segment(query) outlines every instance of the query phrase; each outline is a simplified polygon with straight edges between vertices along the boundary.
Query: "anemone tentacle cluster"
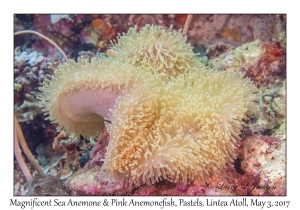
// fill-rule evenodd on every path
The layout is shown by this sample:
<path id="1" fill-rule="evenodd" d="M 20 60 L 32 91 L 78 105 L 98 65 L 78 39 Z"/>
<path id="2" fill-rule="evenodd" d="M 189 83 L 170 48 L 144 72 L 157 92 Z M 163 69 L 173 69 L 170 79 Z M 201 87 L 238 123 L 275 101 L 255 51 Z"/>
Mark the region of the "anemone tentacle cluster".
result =
<path id="1" fill-rule="evenodd" d="M 58 131 L 65 130 L 67 134 L 72 134 L 85 136 L 94 136 L 104 129 L 104 119 L 108 120 L 110 112 L 109 109 L 113 109 L 116 103 L 118 97 L 125 97 L 126 93 L 137 86 L 141 88 L 149 89 L 149 91 L 155 92 L 152 87 L 159 83 L 147 73 L 142 73 L 136 68 L 128 64 L 120 62 L 116 60 L 103 60 L 95 58 L 90 62 L 85 59 L 79 59 L 77 63 L 73 60 L 69 60 L 60 66 L 50 80 L 45 80 L 44 85 L 40 89 L 43 93 L 40 97 L 41 101 L 40 104 L 44 111 L 49 115 L 48 119 L 55 123 L 58 123 Z"/>
<path id="2" fill-rule="evenodd" d="M 163 179 L 175 182 L 187 183 L 194 180 L 204 180 L 213 175 L 217 176 L 224 167 L 236 158 L 236 148 L 238 144 L 240 131 L 247 116 L 255 113 L 256 106 L 254 102 L 256 89 L 251 80 L 242 73 L 235 71 L 217 72 L 206 69 L 196 61 L 195 55 L 180 31 L 165 30 L 157 26 L 146 25 L 139 33 L 134 27 L 118 38 L 118 42 L 114 42 L 113 50 L 119 51 L 117 55 L 106 60 L 94 59 L 90 62 L 80 58 L 78 62 L 71 60 L 60 66 L 51 79 L 46 81 L 41 89 L 41 105 L 51 121 L 59 124 L 58 129 L 69 133 L 73 132 L 77 135 L 90 136 L 96 135 L 106 127 L 110 136 L 110 140 L 102 169 L 109 178 L 119 181 L 128 186 L 138 186 L 142 184 L 152 184 Z"/>
<path id="3" fill-rule="evenodd" d="M 160 76 L 165 78 L 176 77 L 180 74 L 185 73 L 193 66 L 197 64 L 195 58 L 196 54 L 194 53 L 190 44 L 186 44 L 187 38 L 179 31 L 172 30 L 172 26 L 167 30 L 155 25 L 147 25 L 138 32 L 137 27 L 130 28 L 128 32 L 118 36 L 117 41 L 111 41 L 112 45 L 112 49 L 118 52 L 118 58 L 135 66 L 140 67 L 154 74 L 159 74 Z"/>

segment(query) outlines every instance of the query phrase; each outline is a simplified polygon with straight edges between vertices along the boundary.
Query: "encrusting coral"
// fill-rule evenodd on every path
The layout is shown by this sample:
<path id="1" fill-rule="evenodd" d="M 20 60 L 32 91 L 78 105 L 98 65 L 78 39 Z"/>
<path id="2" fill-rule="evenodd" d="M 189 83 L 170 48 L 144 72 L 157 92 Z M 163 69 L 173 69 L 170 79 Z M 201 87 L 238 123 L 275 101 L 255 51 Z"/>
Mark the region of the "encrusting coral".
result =
<path id="1" fill-rule="evenodd" d="M 119 37 L 119 43 L 114 45 L 113 49 L 118 51 L 117 55 L 104 60 L 94 59 L 89 63 L 86 59 L 81 59 L 77 62 L 70 60 L 60 66 L 51 79 L 44 82 L 44 86 L 40 88 L 42 92 L 41 98 L 41 105 L 49 116 L 50 120 L 59 124 L 58 129 L 69 133 L 73 132 L 77 135 L 90 136 L 97 135 L 106 126 L 110 139 L 102 170 L 111 180 L 116 180 L 127 186 L 137 186 L 154 183 L 164 179 L 175 182 L 181 182 L 185 183 L 195 180 L 204 180 L 213 175 L 217 176 L 224 167 L 236 158 L 236 149 L 244 119 L 255 112 L 256 106 L 254 102 L 256 88 L 244 74 L 236 71 L 217 72 L 205 69 L 202 65 L 198 65 L 190 46 L 187 45 L 181 33 L 163 29 L 159 27 L 146 25 L 138 35 L 135 29 L 130 29 L 127 35 Z M 170 78 L 167 83 L 161 82 L 166 74 Z"/>

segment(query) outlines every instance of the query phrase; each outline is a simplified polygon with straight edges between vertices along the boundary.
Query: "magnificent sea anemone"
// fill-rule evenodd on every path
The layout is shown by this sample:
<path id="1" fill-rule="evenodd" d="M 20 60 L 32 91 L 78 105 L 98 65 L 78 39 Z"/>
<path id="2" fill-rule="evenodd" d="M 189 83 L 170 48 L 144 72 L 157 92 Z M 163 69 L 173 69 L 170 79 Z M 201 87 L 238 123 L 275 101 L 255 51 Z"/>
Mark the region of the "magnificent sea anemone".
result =
<path id="1" fill-rule="evenodd" d="M 172 30 L 172 26 L 166 30 L 159 26 L 149 25 L 144 26 L 139 33 L 137 27 L 128 29 L 129 31 L 118 37 L 117 41 L 111 42 L 113 44 L 112 49 L 118 52 L 117 57 L 128 63 L 138 67 L 141 67 L 146 70 L 156 74 L 160 74 L 160 76 L 166 78 L 175 77 L 180 74 L 185 73 L 189 68 L 197 63 L 195 59 L 196 54 L 194 53 L 190 44 L 186 43 L 188 37 L 184 37 L 181 31 Z"/>
<path id="2" fill-rule="evenodd" d="M 236 72 L 216 72 L 196 69 L 185 75 L 181 76 L 163 88 L 157 100 L 158 104 L 156 118 L 147 132 L 135 132 L 135 135 L 130 138 L 122 138 L 117 128 L 111 130 L 111 141 L 108 150 L 104 166 L 115 179 L 123 182 L 129 185 L 152 184 L 163 179 L 166 179 L 173 182 L 180 182 L 185 183 L 195 180 L 205 180 L 212 175 L 217 176 L 220 171 L 227 163 L 232 162 L 236 158 L 235 149 L 238 145 L 239 135 L 243 125 L 242 120 L 247 118 L 246 114 L 253 114 L 255 111 L 255 105 L 252 101 L 256 98 L 252 93 L 256 90 L 250 79 L 243 79 L 244 74 Z"/>
<path id="3" fill-rule="evenodd" d="M 213 175 L 217 176 L 224 167 L 236 158 L 236 149 L 244 119 L 255 112 L 256 106 L 254 102 L 256 89 L 252 82 L 241 73 L 236 71 L 217 72 L 205 69 L 195 59 L 190 47 L 180 35 L 170 30 L 164 30 L 156 26 L 146 26 L 138 34 L 135 29 L 130 29 L 128 33 L 120 37 L 113 48 L 120 53 L 116 56 L 105 60 L 93 59 L 90 64 L 87 60 L 80 59 L 77 63 L 71 60 L 60 66 L 51 79 L 46 81 L 41 89 L 41 105 L 51 121 L 59 124 L 58 129 L 69 133 L 73 132 L 77 135 L 92 136 L 96 135 L 106 127 L 110 136 L 110 140 L 102 169 L 109 178 L 117 180 L 128 186 L 138 186 L 142 184 L 151 184 L 164 179 L 174 182 L 187 183 L 194 180 L 204 180 Z M 161 71 L 171 79 L 166 83 L 161 80 Z"/>
<path id="4" fill-rule="evenodd" d="M 118 98 L 128 98 L 128 94 L 137 90 L 137 87 L 147 89 L 152 92 L 148 97 L 156 92 L 152 87 L 159 84 L 150 74 L 143 73 L 136 68 L 130 65 L 122 63 L 113 59 L 111 60 L 102 60 L 95 58 L 90 62 L 85 59 L 80 59 L 76 62 L 70 59 L 59 67 L 50 80 L 46 78 L 43 87 L 39 88 L 42 92 L 40 105 L 45 113 L 49 115 L 48 119 L 58 124 L 58 131 L 64 130 L 68 134 L 73 133 L 78 136 L 94 136 L 103 130 L 105 120 L 110 122 L 110 109 L 114 109 L 115 106 L 118 106 Z"/>

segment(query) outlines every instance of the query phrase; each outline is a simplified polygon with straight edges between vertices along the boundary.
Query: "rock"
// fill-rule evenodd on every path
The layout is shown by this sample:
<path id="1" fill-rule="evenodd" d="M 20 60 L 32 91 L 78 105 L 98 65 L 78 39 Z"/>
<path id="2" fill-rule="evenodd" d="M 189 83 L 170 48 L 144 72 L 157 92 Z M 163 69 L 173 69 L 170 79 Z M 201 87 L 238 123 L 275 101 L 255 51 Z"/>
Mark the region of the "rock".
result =
<path id="1" fill-rule="evenodd" d="M 26 193 L 26 195 L 35 196 L 61 196 L 65 196 L 69 195 L 64 188 L 62 183 L 58 177 L 49 175 L 42 175 L 38 174 L 33 177 L 31 181 L 27 183 L 25 187 Z"/>

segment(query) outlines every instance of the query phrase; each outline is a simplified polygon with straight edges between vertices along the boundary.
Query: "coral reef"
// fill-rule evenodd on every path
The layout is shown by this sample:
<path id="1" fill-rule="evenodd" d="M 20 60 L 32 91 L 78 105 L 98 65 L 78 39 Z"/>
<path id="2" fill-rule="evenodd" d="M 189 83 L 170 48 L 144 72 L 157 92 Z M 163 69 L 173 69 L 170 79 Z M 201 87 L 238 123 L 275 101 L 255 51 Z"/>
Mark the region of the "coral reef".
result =
<path id="1" fill-rule="evenodd" d="M 63 63 L 62 55 L 51 45 L 35 35 L 15 36 L 14 89 L 15 111 L 29 148 L 42 165 L 44 173 L 57 177 L 58 183 L 63 183 L 69 195 L 170 195 L 179 196 L 193 195 L 286 195 L 285 153 L 286 131 L 286 15 L 193 15 L 186 38 L 178 30 L 184 27 L 187 18 L 186 14 L 158 15 L 103 15 L 99 14 L 87 15 L 18 15 L 14 15 L 15 31 L 26 30 L 35 30 L 45 35 L 58 44 L 71 60 Z M 15 160 L 14 195 L 26 195 L 24 176 Z M 41 85 L 42 94 L 40 103 L 54 124 L 44 119 L 36 99 Z M 34 179 L 37 172 L 24 156 L 25 163 Z M 53 179 L 45 176 L 43 183 Z M 147 55 L 140 59 L 139 54 Z"/>
<path id="2" fill-rule="evenodd" d="M 259 40 L 255 40 L 257 41 L 247 43 L 230 51 L 223 53 L 215 58 L 209 61 L 210 67 L 216 69 L 221 70 L 225 70 L 234 68 L 246 72 L 246 76 L 250 77 L 254 82 L 257 86 L 260 85 L 267 86 L 271 83 L 274 83 L 276 79 L 280 78 L 284 79 L 286 74 L 285 66 L 286 62 L 285 49 L 280 46 L 281 45 L 268 44 Z"/>
<path id="3" fill-rule="evenodd" d="M 128 34 L 119 37 L 116 49 L 119 53 L 114 57 L 104 60 L 92 59 L 90 64 L 87 60 L 81 59 L 76 63 L 71 60 L 60 66 L 50 80 L 45 80 L 44 85 L 40 89 L 43 93 L 41 97 L 41 105 L 48 114 L 51 121 L 58 123 L 58 130 L 64 130 L 68 133 L 74 132 L 76 135 L 95 136 L 103 131 L 105 119 L 110 139 L 103 166 L 103 170 L 110 179 L 119 181 L 127 186 L 146 184 L 152 184 L 166 178 L 169 181 L 186 183 L 195 180 L 207 179 L 213 175 L 218 176 L 221 169 L 235 158 L 235 150 L 244 119 L 255 112 L 254 102 L 256 89 L 249 79 L 244 78 L 244 74 L 234 71 L 220 72 L 208 71 L 198 64 L 190 47 L 184 44 L 184 39 L 176 33 L 169 30 L 165 31 L 159 27 L 146 25 L 140 34 L 136 34 L 136 29 L 129 30 Z M 149 48 L 148 43 L 161 43 L 156 50 L 150 49 L 158 54 L 152 56 L 147 62 L 137 62 L 144 53 L 145 47 L 139 52 L 132 47 L 144 43 Z M 177 78 L 164 85 L 156 75 L 156 68 L 161 65 L 164 70 L 172 67 L 173 71 L 168 71 L 164 73 L 173 76 L 178 74 Z M 164 45 L 164 40 L 181 44 L 181 47 L 170 48 Z M 138 60 L 130 60 L 131 54 L 130 46 Z M 168 65 L 175 57 L 181 62 Z M 121 64 L 118 59 L 126 59 L 129 64 Z M 150 66 L 155 69 L 149 72 Z M 189 70 L 181 73 L 181 69 Z M 175 52 L 179 49 L 183 52 Z"/>
<path id="4" fill-rule="evenodd" d="M 239 68 L 246 65 L 251 66 L 258 62 L 258 60 L 262 58 L 265 52 L 263 49 L 263 44 L 260 40 L 256 40 L 256 41 L 247 43 L 230 51 L 223 53 L 210 61 L 210 67 L 216 69 L 225 70 L 233 68 Z M 219 49 L 223 50 L 222 48 Z"/>
<path id="5" fill-rule="evenodd" d="M 38 106 L 38 100 L 36 97 L 39 93 L 36 91 L 30 91 L 30 93 L 25 94 L 25 100 L 22 105 L 16 107 L 15 109 L 18 116 L 19 122 L 23 122 L 30 123 L 38 114 L 42 113 L 39 107 Z"/>
<path id="6" fill-rule="evenodd" d="M 271 88 L 263 88 L 263 87 L 258 90 L 258 97 L 259 109 L 251 123 L 248 124 L 245 128 L 245 130 L 251 130 L 251 135 L 260 135 L 265 134 L 283 139 L 285 139 L 285 134 L 286 112 L 286 95 L 285 80 L 279 80 L 276 85 Z"/>
<path id="7" fill-rule="evenodd" d="M 74 15 L 68 15 L 64 14 L 56 15 L 39 15 L 15 15 L 14 22 L 15 20 L 15 31 L 18 31 L 26 29 L 34 30 L 48 37 L 61 47 L 67 53 L 68 57 L 77 58 L 80 51 L 86 51 L 91 50 L 95 53 L 98 49 L 102 49 L 106 50 L 108 48 L 109 42 L 112 39 L 120 32 L 121 21 L 129 17 L 129 15 L 123 15 L 120 18 L 115 16 L 111 17 L 111 15 L 86 15 L 82 14 Z M 19 37 L 14 41 L 18 44 L 25 43 L 37 51 L 41 51 L 45 54 L 55 55 L 56 49 L 48 43 L 33 35 L 29 35 L 25 37 Z M 101 28 L 101 22 L 103 23 Z"/>
<path id="8" fill-rule="evenodd" d="M 251 194 L 254 195 L 286 195 L 286 190 L 285 186 L 286 180 L 286 170 L 285 161 L 286 157 L 285 146 L 285 140 L 274 138 L 269 138 L 262 136 L 250 136 L 243 141 L 239 150 L 239 156 L 242 160 L 241 165 L 242 168 L 248 176 L 255 177 L 257 180 L 253 186 Z"/>
<path id="9" fill-rule="evenodd" d="M 29 124 L 39 116 L 42 112 L 38 105 L 38 101 L 37 97 L 40 93 L 38 90 L 38 88 L 45 78 L 52 74 L 57 67 L 62 61 L 56 57 L 43 57 L 41 53 L 37 53 L 37 52 L 30 48 L 22 51 L 20 47 L 16 47 L 14 52 L 15 56 L 14 66 L 15 66 L 14 72 L 15 78 L 14 77 L 15 87 L 14 95 L 15 99 L 15 113 L 17 116 L 19 122 L 25 122 Z"/>
<path id="10" fill-rule="evenodd" d="M 188 34 L 191 43 L 199 43 L 207 45 L 215 44 L 216 42 L 220 42 L 229 44 L 234 46 L 238 46 L 245 43 L 253 40 L 251 27 L 249 22 L 253 17 L 253 15 L 221 15 L 217 14 L 213 15 L 206 14 L 204 15 L 199 15 L 194 18 L 191 24 L 191 30 L 189 30 Z"/>
<path id="11" fill-rule="evenodd" d="M 253 31 L 253 35 L 255 39 L 258 39 L 262 41 L 267 41 L 273 43 L 275 43 L 279 41 L 281 44 L 285 46 L 286 42 L 286 17 L 283 13 L 279 15 L 262 15 L 255 17 L 253 17 L 250 21 L 250 26 L 252 27 Z"/>

